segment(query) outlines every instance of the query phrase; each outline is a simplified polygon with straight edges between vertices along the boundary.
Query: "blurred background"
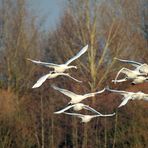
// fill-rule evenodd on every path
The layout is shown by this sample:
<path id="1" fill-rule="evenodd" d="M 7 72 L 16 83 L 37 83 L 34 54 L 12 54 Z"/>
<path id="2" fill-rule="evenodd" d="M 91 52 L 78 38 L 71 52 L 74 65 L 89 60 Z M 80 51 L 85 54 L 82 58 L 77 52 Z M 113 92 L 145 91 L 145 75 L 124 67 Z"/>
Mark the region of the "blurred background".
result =
<path id="1" fill-rule="evenodd" d="M 114 84 L 110 81 L 115 78 L 117 72 L 123 67 L 131 68 L 130 66 L 114 60 L 114 57 L 133 60 L 144 63 L 148 63 L 148 0 L 59 0 L 0 0 L 0 147 L 3 148 L 95 148 L 144 148 L 148 147 L 148 103 L 144 101 L 131 101 L 125 106 L 116 110 L 121 101 L 121 96 L 106 92 L 93 98 L 88 98 L 82 102 L 87 104 L 104 114 L 116 112 L 116 116 L 105 118 L 97 118 L 86 124 L 81 123 L 79 118 L 63 115 L 54 115 L 53 112 L 63 108 L 69 100 L 69 98 L 54 90 L 50 87 L 51 83 L 79 94 L 97 91 L 109 85 L 111 88 L 136 92 L 141 91 L 148 94 L 148 83 L 145 83 L 132 86 L 130 82 L 125 82 L 121 84 Z M 48 73 L 49 69 L 32 63 L 26 60 L 26 58 L 48 62 L 59 63 L 64 63 L 81 49 L 85 44 L 89 44 L 88 52 L 72 63 L 79 66 L 77 70 L 69 70 L 72 76 L 84 82 L 80 84 L 68 78 L 62 77 L 46 81 L 40 88 L 34 89 L 31 88 L 41 76 Z M 83 110 L 81 113 L 86 114 L 91 113 Z"/>

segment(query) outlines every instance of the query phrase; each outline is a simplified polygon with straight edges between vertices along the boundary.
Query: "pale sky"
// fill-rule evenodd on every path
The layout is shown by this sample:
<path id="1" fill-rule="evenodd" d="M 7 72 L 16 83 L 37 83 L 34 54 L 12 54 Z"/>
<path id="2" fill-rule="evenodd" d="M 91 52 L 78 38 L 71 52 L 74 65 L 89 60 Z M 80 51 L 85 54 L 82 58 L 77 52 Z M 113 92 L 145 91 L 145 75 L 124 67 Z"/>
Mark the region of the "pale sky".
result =
<path id="1" fill-rule="evenodd" d="M 67 0 L 28 0 L 28 4 L 27 5 L 31 11 L 35 12 L 35 15 L 41 17 L 41 18 L 43 17 L 47 17 L 45 24 L 43 25 L 43 29 L 50 29 L 48 28 L 54 29 L 59 20 L 60 16 L 63 14 L 64 8 L 65 10 Z"/>

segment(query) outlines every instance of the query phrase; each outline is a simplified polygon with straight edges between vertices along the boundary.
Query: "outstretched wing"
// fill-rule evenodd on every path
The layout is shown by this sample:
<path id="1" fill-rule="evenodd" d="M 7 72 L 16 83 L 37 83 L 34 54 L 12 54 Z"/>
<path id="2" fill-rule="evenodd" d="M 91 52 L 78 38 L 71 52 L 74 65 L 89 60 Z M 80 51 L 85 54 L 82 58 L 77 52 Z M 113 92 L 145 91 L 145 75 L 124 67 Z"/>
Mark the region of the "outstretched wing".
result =
<path id="1" fill-rule="evenodd" d="M 37 88 L 41 86 L 46 80 L 48 78 L 50 74 L 47 74 L 43 76 L 33 85 L 32 89 L 33 88 Z"/>
<path id="2" fill-rule="evenodd" d="M 118 90 L 110 89 L 108 86 L 104 89 L 110 92 L 116 93 L 124 95 L 125 94 L 129 94 L 130 92 Z"/>
<path id="3" fill-rule="evenodd" d="M 122 78 L 124 79 L 112 80 L 112 82 L 117 83 L 124 82 L 128 80 L 126 78 Z"/>
<path id="4" fill-rule="evenodd" d="M 65 95 L 71 98 L 74 97 L 76 97 L 78 95 L 68 90 L 57 87 L 53 85 L 50 87 L 54 88 L 54 89 L 59 91 Z"/>
<path id="5" fill-rule="evenodd" d="M 113 116 L 117 113 L 114 113 L 110 114 L 104 114 L 106 115 L 102 114 L 101 117 L 104 117 Z"/>
<path id="6" fill-rule="evenodd" d="M 85 94 L 84 96 L 87 97 L 92 97 L 97 94 L 103 93 L 105 90 L 105 88 L 100 91 L 92 93 Z"/>
<path id="7" fill-rule="evenodd" d="M 87 110 L 91 111 L 100 115 L 102 115 L 102 114 L 94 109 L 87 105 L 86 104 L 83 108 Z"/>
<path id="8" fill-rule="evenodd" d="M 54 112 L 54 114 L 60 114 L 75 106 L 75 103 L 74 105 L 70 105 L 58 111 Z"/>
<path id="9" fill-rule="evenodd" d="M 75 56 L 68 60 L 65 64 L 68 65 L 73 61 L 78 58 L 87 51 L 88 47 L 88 45 L 87 45 L 81 49 L 80 52 L 78 52 Z"/>
<path id="10" fill-rule="evenodd" d="M 120 70 L 119 71 L 116 76 L 115 79 L 114 83 L 115 81 L 115 84 L 120 73 L 123 73 L 127 75 L 130 73 L 133 73 L 133 71 L 129 69 L 125 68 L 123 68 Z"/>
<path id="11" fill-rule="evenodd" d="M 77 79 L 73 77 L 68 74 L 69 75 L 64 75 L 67 76 L 77 82 L 82 83 L 82 81 L 78 80 Z"/>
<path id="12" fill-rule="evenodd" d="M 54 68 L 55 67 L 59 67 L 59 65 L 58 64 L 50 63 L 43 62 L 34 60 L 28 58 L 26 59 L 34 63 L 48 67 Z"/>
<path id="13" fill-rule="evenodd" d="M 131 64 L 135 67 L 137 67 L 141 65 L 143 63 L 135 62 L 137 61 L 126 60 L 120 59 L 115 57 L 114 59 L 118 60 L 118 61 L 126 63 Z"/>
<path id="14" fill-rule="evenodd" d="M 77 116 L 81 118 L 82 117 L 84 117 L 84 115 L 82 114 L 75 113 L 63 112 L 63 113 L 68 115 Z"/>
<path id="15" fill-rule="evenodd" d="M 119 106 L 118 107 L 119 109 L 122 105 L 123 107 L 126 103 L 127 105 L 127 102 L 132 98 L 130 97 L 125 97 L 127 98 L 123 98 L 123 100 Z"/>

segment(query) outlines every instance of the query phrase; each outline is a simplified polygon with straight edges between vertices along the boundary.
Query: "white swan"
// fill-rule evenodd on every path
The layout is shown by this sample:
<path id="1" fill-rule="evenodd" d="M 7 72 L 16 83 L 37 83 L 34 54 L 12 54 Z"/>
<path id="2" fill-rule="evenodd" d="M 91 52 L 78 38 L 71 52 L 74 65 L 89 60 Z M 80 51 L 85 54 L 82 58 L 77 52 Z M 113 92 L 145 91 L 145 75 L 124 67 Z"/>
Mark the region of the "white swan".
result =
<path id="1" fill-rule="evenodd" d="M 148 82 L 148 77 L 142 76 L 138 76 L 135 78 L 131 80 L 134 80 L 130 83 L 134 84 L 138 84 L 146 82 Z M 112 80 L 112 82 L 117 83 L 119 83 L 124 82 L 128 80 L 128 77 L 124 77 L 126 78 L 116 80 Z"/>
<path id="2" fill-rule="evenodd" d="M 66 107 L 58 111 L 54 112 L 54 114 L 60 114 L 72 108 L 74 109 L 72 110 L 79 111 L 83 109 L 85 109 L 93 112 L 99 114 L 99 112 L 92 108 L 88 105 L 86 105 L 82 103 L 75 103 L 77 104 L 73 104 Z"/>
<path id="3" fill-rule="evenodd" d="M 56 73 L 52 71 L 52 72 L 49 73 L 43 76 L 34 84 L 32 88 L 37 88 L 41 86 L 46 80 L 47 79 L 52 79 L 57 77 L 61 75 L 69 77 L 74 80 L 80 83 L 83 81 L 80 81 L 69 75 L 69 73 Z"/>
<path id="4" fill-rule="evenodd" d="M 75 56 L 70 59 L 65 63 L 64 64 L 60 64 L 48 63 L 34 60 L 27 58 L 28 60 L 33 62 L 34 63 L 45 66 L 51 68 L 53 68 L 55 72 L 59 72 L 60 73 L 65 71 L 66 69 L 75 68 L 77 69 L 77 66 L 69 66 L 69 64 L 78 58 L 87 51 L 88 47 L 88 45 L 87 45 L 81 49 Z"/>
<path id="5" fill-rule="evenodd" d="M 147 100 L 148 102 L 148 94 L 146 94 L 140 91 L 135 93 L 136 92 L 130 92 L 126 91 L 116 90 L 111 89 L 108 87 L 106 87 L 106 90 L 114 93 L 117 93 L 124 96 L 122 99 L 123 100 L 119 106 L 118 107 L 118 108 L 125 105 L 125 103 L 126 105 L 128 101 L 131 100 L 135 100 L 135 99 L 139 100 L 144 99 L 142 100 Z"/>
<path id="6" fill-rule="evenodd" d="M 147 73 L 148 75 L 148 64 L 145 63 L 143 64 L 135 61 L 127 60 L 120 59 L 115 57 L 114 59 L 115 59 L 122 62 L 126 63 L 131 64 L 135 67 L 136 67 L 136 70 L 142 73 Z"/>
<path id="7" fill-rule="evenodd" d="M 116 85 L 117 80 L 119 82 L 117 79 L 118 79 L 118 77 L 120 74 L 121 73 L 125 74 L 127 76 L 123 79 L 122 80 L 124 81 L 134 79 L 138 77 L 139 76 L 145 76 L 148 74 L 144 73 L 140 73 L 137 69 L 133 70 L 131 70 L 127 68 L 124 67 L 120 70 L 119 71 L 116 76 L 115 79 L 116 80 L 113 80 Z"/>
<path id="8" fill-rule="evenodd" d="M 67 104 L 75 104 L 80 102 L 85 99 L 89 97 L 93 97 L 97 94 L 99 94 L 105 91 L 105 87 L 103 90 L 97 92 L 85 94 L 83 95 L 79 95 L 72 92 L 68 90 L 57 87 L 53 85 L 52 86 L 54 89 L 59 91 L 65 95 L 71 98 L 71 101 Z"/>
<path id="9" fill-rule="evenodd" d="M 64 114 L 75 116 L 79 117 L 79 119 L 80 117 L 82 121 L 81 122 L 87 123 L 88 122 L 92 119 L 98 117 L 103 117 L 114 116 L 115 114 L 116 113 L 104 115 L 100 113 L 96 115 L 85 115 L 76 113 L 72 113 L 64 112 Z"/>

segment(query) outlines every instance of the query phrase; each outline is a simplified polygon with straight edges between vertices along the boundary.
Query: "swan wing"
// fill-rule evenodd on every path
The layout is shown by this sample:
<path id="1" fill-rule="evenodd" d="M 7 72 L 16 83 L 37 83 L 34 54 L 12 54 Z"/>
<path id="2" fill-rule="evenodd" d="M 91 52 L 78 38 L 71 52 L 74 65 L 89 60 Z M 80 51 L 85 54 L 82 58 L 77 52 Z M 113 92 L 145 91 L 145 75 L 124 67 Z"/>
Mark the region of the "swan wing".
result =
<path id="1" fill-rule="evenodd" d="M 77 116 L 81 118 L 85 116 L 82 114 L 75 113 L 63 112 L 63 113 L 68 115 Z"/>
<path id="2" fill-rule="evenodd" d="M 75 56 L 68 60 L 65 64 L 68 65 L 73 61 L 78 58 L 87 51 L 88 47 L 88 45 L 87 45 L 81 49 Z"/>
<path id="3" fill-rule="evenodd" d="M 127 79 L 126 78 L 122 78 L 124 79 L 112 80 L 112 82 L 117 83 L 119 83 L 127 81 Z"/>
<path id="4" fill-rule="evenodd" d="M 28 58 L 26 59 L 34 63 L 48 67 L 52 67 L 51 68 L 55 67 L 59 67 L 59 65 L 57 64 L 44 62 L 33 60 Z"/>
<path id="5" fill-rule="evenodd" d="M 107 87 L 104 89 L 110 92 L 121 94 L 125 95 L 123 94 L 129 94 L 130 92 L 118 90 L 111 89 L 108 87 Z"/>
<path id="6" fill-rule="evenodd" d="M 83 82 L 73 77 L 68 74 L 69 75 L 64 75 L 67 76 L 77 82 L 81 83 Z"/>
<path id="7" fill-rule="evenodd" d="M 74 97 L 76 97 L 78 95 L 68 90 L 57 87 L 53 85 L 50 87 L 54 88 L 54 89 L 59 91 L 65 95 L 71 98 Z"/>
<path id="8" fill-rule="evenodd" d="M 120 69 L 116 76 L 114 82 L 115 84 L 120 73 L 124 73 L 126 75 L 130 74 L 128 73 L 132 73 L 137 72 L 135 70 L 131 70 L 123 67 L 121 70 Z"/>
<path id="9" fill-rule="evenodd" d="M 83 95 L 86 97 L 92 97 L 97 94 L 103 93 L 105 90 L 105 88 L 97 92 L 90 93 Z"/>
<path id="10" fill-rule="evenodd" d="M 46 80 L 46 78 L 47 80 L 50 75 L 51 74 L 49 74 L 47 74 L 43 76 L 33 85 L 32 89 L 33 88 L 37 88 L 41 86 Z"/>
<path id="11" fill-rule="evenodd" d="M 60 114 L 75 106 L 75 103 L 74 105 L 70 105 L 58 111 L 54 112 L 54 114 Z"/>
<path id="12" fill-rule="evenodd" d="M 135 67 L 137 67 L 141 65 L 143 63 L 135 62 L 137 61 L 126 60 L 120 59 L 115 57 L 114 59 L 118 60 L 118 61 L 126 63 L 131 64 Z"/>
<path id="13" fill-rule="evenodd" d="M 100 115 L 102 115 L 102 114 L 94 109 L 87 105 L 86 104 L 83 108 L 87 110 L 91 111 Z"/>
<path id="14" fill-rule="evenodd" d="M 119 106 L 117 107 L 119 108 L 125 105 L 126 103 L 127 105 L 127 102 L 132 98 L 130 97 L 125 97 L 127 98 L 123 98 L 123 100 Z"/>
<path id="15" fill-rule="evenodd" d="M 113 113 L 111 114 L 106 114 L 104 116 L 104 114 L 100 116 L 104 117 L 113 116 L 117 113 Z"/>

